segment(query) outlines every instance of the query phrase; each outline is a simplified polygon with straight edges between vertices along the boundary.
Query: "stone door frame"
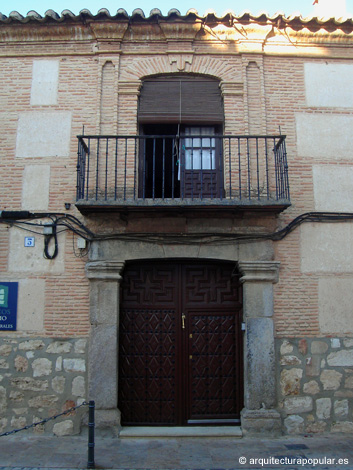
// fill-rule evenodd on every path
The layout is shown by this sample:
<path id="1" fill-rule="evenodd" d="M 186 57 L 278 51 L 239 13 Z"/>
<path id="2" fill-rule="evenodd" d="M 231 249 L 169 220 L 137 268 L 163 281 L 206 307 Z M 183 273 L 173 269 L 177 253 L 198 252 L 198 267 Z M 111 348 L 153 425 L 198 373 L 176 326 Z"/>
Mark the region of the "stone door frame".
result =
<path id="1" fill-rule="evenodd" d="M 97 242 L 92 251 L 93 256 L 99 252 L 99 259 L 93 259 L 86 264 L 86 274 L 90 282 L 90 320 L 91 326 L 88 357 L 88 395 L 90 400 L 95 400 L 97 412 L 97 427 L 120 429 L 120 413 L 117 407 L 118 397 L 118 359 L 120 284 L 125 263 L 130 260 L 180 258 L 187 259 L 186 253 L 191 254 L 190 259 L 211 259 L 215 261 L 234 261 L 242 276 L 240 280 L 243 285 L 244 357 L 244 407 L 241 417 L 242 430 L 244 434 L 272 433 L 277 435 L 281 430 L 280 415 L 276 410 L 277 406 L 273 312 L 273 284 L 278 282 L 279 262 L 268 260 L 239 260 L 239 250 L 230 251 L 228 246 L 208 246 L 207 256 L 202 256 L 202 250 L 191 250 L 187 243 L 173 247 L 160 245 L 158 251 L 153 244 L 133 242 L 127 243 L 116 240 L 108 242 Z M 263 245 L 259 242 L 253 244 L 253 253 L 262 253 Z"/>

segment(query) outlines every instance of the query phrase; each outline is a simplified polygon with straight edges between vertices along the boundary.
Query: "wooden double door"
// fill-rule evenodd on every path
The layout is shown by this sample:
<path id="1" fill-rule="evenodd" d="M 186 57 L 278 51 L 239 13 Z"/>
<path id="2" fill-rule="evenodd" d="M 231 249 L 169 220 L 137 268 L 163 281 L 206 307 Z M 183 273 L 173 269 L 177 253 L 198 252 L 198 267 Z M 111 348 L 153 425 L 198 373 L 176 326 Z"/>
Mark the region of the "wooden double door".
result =
<path id="1" fill-rule="evenodd" d="M 234 264 L 187 262 L 148 262 L 129 264 L 125 270 L 121 287 L 121 300 L 119 338 L 119 406 L 123 425 L 170 425 L 239 424 L 242 405 L 242 345 L 241 322 L 241 291 L 239 285 L 239 277 L 235 271 Z"/>

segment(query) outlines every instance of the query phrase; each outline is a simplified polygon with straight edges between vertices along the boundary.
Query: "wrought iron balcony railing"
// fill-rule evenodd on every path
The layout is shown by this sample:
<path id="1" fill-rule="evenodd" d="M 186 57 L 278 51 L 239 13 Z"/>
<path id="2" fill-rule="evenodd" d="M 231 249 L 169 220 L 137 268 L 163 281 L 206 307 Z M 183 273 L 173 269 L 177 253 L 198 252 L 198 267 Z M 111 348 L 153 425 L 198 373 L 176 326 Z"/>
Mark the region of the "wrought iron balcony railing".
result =
<path id="1" fill-rule="evenodd" d="M 218 206 L 218 207 L 271 208 L 280 211 L 289 206 L 290 202 L 285 136 L 263 136 L 199 135 L 178 136 L 162 135 L 114 136 L 89 136 L 79 135 L 78 140 L 77 185 L 77 205 L 81 211 L 112 208 L 136 208 Z"/>

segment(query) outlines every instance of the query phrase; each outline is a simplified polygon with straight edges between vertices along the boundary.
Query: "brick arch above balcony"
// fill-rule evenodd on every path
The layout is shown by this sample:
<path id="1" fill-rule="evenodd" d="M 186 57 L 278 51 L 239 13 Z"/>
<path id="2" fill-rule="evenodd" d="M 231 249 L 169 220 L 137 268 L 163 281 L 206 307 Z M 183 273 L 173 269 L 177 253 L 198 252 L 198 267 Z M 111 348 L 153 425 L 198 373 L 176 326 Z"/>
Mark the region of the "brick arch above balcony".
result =
<path id="1" fill-rule="evenodd" d="M 129 64 L 125 68 L 123 61 L 121 64 L 121 70 L 120 79 L 121 81 L 136 80 L 140 80 L 146 76 L 162 74 L 171 72 L 171 68 L 168 59 L 167 55 L 157 55 L 155 56 L 149 56 L 142 58 L 139 56 L 129 56 Z"/>
<path id="2" fill-rule="evenodd" d="M 228 58 L 227 61 L 220 61 L 218 57 L 211 57 L 202 55 L 196 55 L 191 51 L 173 52 L 162 55 L 150 56 L 143 58 L 139 56 L 133 57 L 129 56 L 129 65 L 125 66 L 123 61 L 121 62 L 120 81 L 137 80 L 141 80 L 156 75 L 176 73 L 180 72 L 194 74 L 203 75 L 227 82 L 237 81 L 238 83 L 242 78 L 242 65 L 238 58 Z"/>

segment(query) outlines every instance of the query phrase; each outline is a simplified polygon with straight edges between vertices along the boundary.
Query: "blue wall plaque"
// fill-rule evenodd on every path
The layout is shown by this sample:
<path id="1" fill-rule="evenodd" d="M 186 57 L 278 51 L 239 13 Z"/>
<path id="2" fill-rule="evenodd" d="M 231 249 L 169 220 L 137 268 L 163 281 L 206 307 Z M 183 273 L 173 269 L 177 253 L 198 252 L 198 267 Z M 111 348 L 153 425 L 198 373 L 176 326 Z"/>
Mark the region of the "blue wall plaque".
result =
<path id="1" fill-rule="evenodd" d="M 0 282 L 0 330 L 16 330 L 17 326 L 17 314 L 18 292 L 18 282 Z"/>

